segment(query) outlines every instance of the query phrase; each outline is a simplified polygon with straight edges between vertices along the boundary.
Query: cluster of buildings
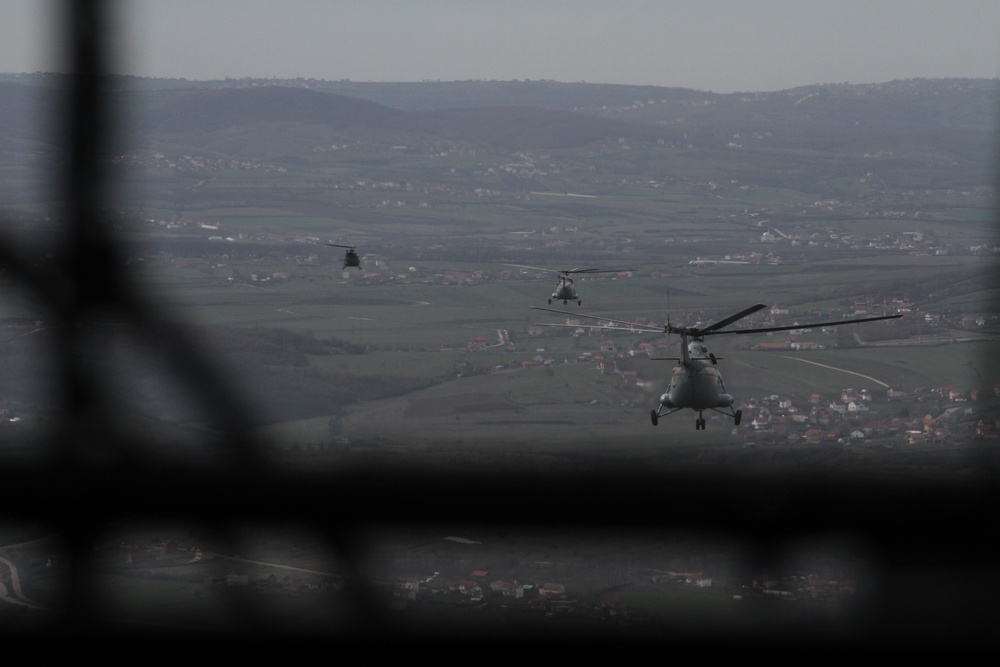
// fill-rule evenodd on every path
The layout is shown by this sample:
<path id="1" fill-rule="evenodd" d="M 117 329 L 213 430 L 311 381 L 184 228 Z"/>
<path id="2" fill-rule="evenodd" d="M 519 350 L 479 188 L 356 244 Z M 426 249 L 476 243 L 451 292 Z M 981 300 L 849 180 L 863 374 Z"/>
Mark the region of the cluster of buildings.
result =
<path id="1" fill-rule="evenodd" d="M 158 571 L 163 573 L 160 577 L 182 581 L 199 581 L 231 587 L 249 587 L 278 590 L 291 595 L 296 595 L 319 591 L 338 590 L 343 586 L 342 580 L 316 573 L 294 572 L 280 576 L 272 572 L 266 572 L 253 576 L 245 568 L 224 570 L 220 568 L 221 561 L 211 552 L 200 546 L 182 547 L 170 538 L 155 539 L 146 546 L 124 545 L 124 565 L 142 571 Z"/>
<path id="2" fill-rule="evenodd" d="M 797 576 L 779 577 L 764 574 L 755 577 L 747 590 L 748 594 L 754 597 L 760 597 L 777 599 L 789 601 L 802 600 L 830 600 L 839 598 L 843 596 L 853 596 L 857 591 L 858 582 L 853 579 L 825 579 L 814 574 Z"/>
<path id="3" fill-rule="evenodd" d="M 469 573 L 468 577 L 447 583 L 439 582 L 437 573 L 430 578 L 400 577 L 393 585 L 390 600 L 390 608 L 401 610 L 409 603 L 417 601 L 421 596 L 444 594 L 453 595 L 470 602 L 483 602 L 486 598 L 523 601 L 527 604 L 551 609 L 564 610 L 575 604 L 575 599 L 567 595 L 566 587 L 562 584 L 553 582 L 536 584 L 498 579 L 490 580 L 490 572 L 483 570 L 476 570 Z"/>
<path id="4" fill-rule="evenodd" d="M 117 157 L 113 162 L 133 166 L 174 170 L 185 172 L 210 173 L 232 170 L 285 173 L 287 169 L 270 163 L 246 160 L 215 158 L 193 155 L 179 155 L 169 156 L 161 152 L 154 152 L 149 154 L 124 154 Z"/>
<path id="5" fill-rule="evenodd" d="M 517 581 L 491 580 L 487 571 L 476 570 L 466 577 L 447 584 L 438 582 L 438 573 L 429 578 L 399 577 L 391 587 L 388 603 L 391 610 L 404 611 L 412 604 L 432 596 L 450 596 L 454 604 L 519 605 L 552 615 L 563 614 L 609 618 L 617 617 L 621 620 L 644 617 L 643 610 L 631 608 L 618 596 L 606 596 L 599 600 L 583 600 L 561 583 L 524 584 Z M 732 594 L 731 599 L 738 601 L 748 597 L 792 601 L 833 601 L 855 595 L 859 583 L 853 579 L 832 579 L 813 574 L 776 576 L 769 574 L 759 574 L 746 584 L 724 586 L 716 594 Z M 655 571 L 644 581 L 640 579 L 617 587 L 679 586 L 700 589 L 713 589 L 713 578 L 700 571 Z"/>
<path id="6" fill-rule="evenodd" d="M 966 393 L 946 385 L 941 387 L 908 392 L 892 387 L 876 396 L 869 390 L 844 389 L 839 396 L 810 395 L 808 405 L 798 406 L 791 399 L 774 396 L 750 400 L 744 409 L 743 425 L 734 431 L 748 443 L 779 442 L 811 444 L 836 443 L 842 444 L 877 439 L 890 443 L 950 445 L 976 438 L 1000 438 L 1000 424 L 984 420 L 978 416 L 974 407 L 967 404 Z M 978 400 L 997 396 L 1000 392 L 998 387 L 991 390 L 974 392 Z"/>

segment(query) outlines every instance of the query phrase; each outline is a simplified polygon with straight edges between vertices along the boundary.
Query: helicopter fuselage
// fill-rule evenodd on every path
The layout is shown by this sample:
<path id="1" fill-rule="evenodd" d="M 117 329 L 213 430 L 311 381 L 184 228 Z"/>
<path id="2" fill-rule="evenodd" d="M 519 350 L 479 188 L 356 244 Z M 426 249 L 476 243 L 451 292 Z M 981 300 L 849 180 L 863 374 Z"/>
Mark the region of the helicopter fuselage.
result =
<path id="1" fill-rule="evenodd" d="M 681 330 L 682 344 L 682 356 L 674 368 L 666 391 L 659 398 L 659 408 L 650 412 L 653 425 L 657 425 L 659 417 L 684 409 L 691 409 L 698 412 L 696 426 L 700 431 L 705 428 L 704 410 L 728 411 L 724 413 L 734 418 L 735 424 L 739 425 L 741 418 L 741 411 L 733 409 L 734 397 L 726 391 L 722 376 L 716 367 L 717 361 L 700 339 L 688 341 L 687 335 Z"/>
<path id="2" fill-rule="evenodd" d="M 707 356 L 707 348 L 699 341 L 693 341 L 687 346 L 686 353 L 673 370 L 669 384 L 664 394 L 660 398 L 661 405 L 670 409 L 679 409 L 688 408 L 699 411 L 707 409 L 728 408 L 733 404 L 734 399 L 726 390 L 722 376 L 715 366 L 714 357 Z"/>
<path id="3" fill-rule="evenodd" d="M 665 408 L 688 408 L 699 410 L 730 407 L 735 399 L 726 392 L 722 377 L 717 369 L 701 361 L 694 361 L 689 368 L 681 364 L 675 367 L 669 384 L 666 391 L 660 398 L 660 402 Z"/>
<path id="4" fill-rule="evenodd" d="M 555 290 L 550 297 L 549 302 L 556 301 L 562 301 L 565 305 L 570 301 L 575 301 L 581 306 L 581 301 L 578 297 L 572 280 L 566 277 L 560 276 L 559 281 Z"/>
<path id="5" fill-rule="evenodd" d="M 325 242 L 324 245 L 341 248 L 345 248 L 346 250 L 343 260 L 343 268 L 346 269 L 352 267 L 361 268 L 360 262 L 360 258 L 354 246 Z"/>

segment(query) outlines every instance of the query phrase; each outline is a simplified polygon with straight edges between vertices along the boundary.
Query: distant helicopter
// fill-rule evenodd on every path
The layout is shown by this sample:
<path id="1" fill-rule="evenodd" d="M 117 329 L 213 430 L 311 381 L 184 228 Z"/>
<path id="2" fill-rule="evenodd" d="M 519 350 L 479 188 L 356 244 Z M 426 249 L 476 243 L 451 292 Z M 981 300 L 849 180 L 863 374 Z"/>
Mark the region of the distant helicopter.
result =
<path id="1" fill-rule="evenodd" d="M 666 391 L 659 397 L 659 407 L 650 411 L 652 425 L 657 426 L 659 418 L 689 407 L 697 412 L 696 430 L 705 430 L 704 410 L 712 410 L 733 418 L 736 426 L 741 423 L 742 411 L 733 409 L 734 397 L 727 392 L 721 375 L 716 367 L 718 360 L 706 347 L 703 342 L 704 337 L 711 335 L 760 333 L 822 327 L 900 318 L 901 314 L 829 322 L 772 327 L 741 329 L 722 331 L 723 328 L 767 307 L 763 304 L 757 304 L 706 327 L 679 326 L 668 323 L 661 328 L 657 326 L 632 323 L 594 315 L 585 316 L 607 322 L 612 326 L 602 326 L 598 328 L 613 328 L 623 330 L 674 333 L 680 335 L 682 356 L 678 358 L 655 358 L 654 360 L 677 361 Z M 577 313 L 532 306 L 533 309 L 569 315 L 579 317 Z"/>
<path id="2" fill-rule="evenodd" d="M 343 260 L 343 268 L 346 269 L 350 267 L 356 267 L 360 269 L 360 259 L 358 254 L 353 246 L 330 243 L 324 243 L 324 245 L 335 247 L 345 248 L 347 249 Z"/>
<path id="3" fill-rule="evenodd" d="M 512 264 L 504 264 L 508 266 L 535 270 L 559 274 L 556 288 L 548 300 L 549 305 L 553 300 L 562 301 L 565 306 L 570 301 L 575 301 L 578 305 L 582 305 L 582 300 L 578 296 L 570 274 L 616 273 L 633 271 L 636 269 L 619 269 L 605 270 L 594 268 L 577 268 L 562 270 L 555 270 L 531 266 Z"/>

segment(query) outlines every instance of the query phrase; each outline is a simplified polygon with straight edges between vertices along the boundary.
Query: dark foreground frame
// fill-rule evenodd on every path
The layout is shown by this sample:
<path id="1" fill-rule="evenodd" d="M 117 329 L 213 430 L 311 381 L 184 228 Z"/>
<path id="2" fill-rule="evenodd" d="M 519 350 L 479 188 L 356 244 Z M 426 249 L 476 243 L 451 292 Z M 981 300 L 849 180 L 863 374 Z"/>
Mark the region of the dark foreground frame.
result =
<path id="1" fill-rule="evenodd" d="M 346 577 L 356 584 L 345 593 L 353 607 L 352 622 L 319 637 L 377 647 L 388 639 L 423 640 L 443 648 L 440 639 L 479 640 L 446 627 L 427 637 L 399 623 L 364 583 L 365 538 L 376 527 L 408 525 L 491 525 L 499 532 L 515 528 L 557 531 L 582 539 L 611 540 L 623 529 L 650 536 L 693 531 L 735 537 L 765 558 L 789 541 L 821 533 L 845 535 L 866 546 L 880 585 L 869 596 L 864 625 L 834 640 L 823 629 L 732 634 L 715 627 L 646 629 L 620 638 L 710 650 L 776 647 L 853 651 L 859 648 L 918 648 L 977 649 L 1000 644 L 1000 571 L 992 548 L 997 544 L 998 470 L 993 456 L 968 483 L 843 483 L 824 477 L 767 479 L 745 477 L 730 469 L 709 475 L 649 475 L 611 469 L 581 477 L 525 471 L 514 477 L 482 471 L 466 477 L 432 471 L 365 469 L 309 476 L 269 469 L 250 430 L 246 405 L 230 389 L 203 350 L 169 316 L 157 311 L 117 273 L 118 242 L 98 214 L 111 186 L 100 161 L 101 145 L 110 140 L 116 111 L 97 83 L 109 60 L 107 3 L 93 1 L 66 3 L 66 52 L 76 69 L 64 119 L 69 152 L 58 188 L 65 215 L 54 270 L 39 273 L 0 232 L 0 265 L 45 304 L 58 332 L 51 354 L 57 361 L 57 390 L 66 418 L 49 447 L 53 455 L 46 463 L 5 469 L 0 491 L 0 523 L 43 525 L 57 533 L 67 550 L 71 570 L 62 610 L 40 624 L 6 629 L 17 633 L 101 640 L 110 636 L 144 637 L 163 633 L 124 627 L 104 615 L 91 554 L 97 536 L 120 522 L 194 522 L 226 532 L 251 521 L 272 524 L 293 521 L 327 537 L 343 559 Z M 219 452 L 217 463 L 154 463 L 132 454 L 112 408 L 86 364 L 79 328 L 109 315 L 127 322 L 134 334 L 168 356 L 218 421 L 207 445 Z M 275 637 L 266 618 L 234 608 L 247 637 Z M 498 634 L 544 644 L 548 637 L 519 628 Z M 586 643 L 619 636 L 583 633 L 571 638 Z M 93 458 L 93 448 L 116 454 Z"/>

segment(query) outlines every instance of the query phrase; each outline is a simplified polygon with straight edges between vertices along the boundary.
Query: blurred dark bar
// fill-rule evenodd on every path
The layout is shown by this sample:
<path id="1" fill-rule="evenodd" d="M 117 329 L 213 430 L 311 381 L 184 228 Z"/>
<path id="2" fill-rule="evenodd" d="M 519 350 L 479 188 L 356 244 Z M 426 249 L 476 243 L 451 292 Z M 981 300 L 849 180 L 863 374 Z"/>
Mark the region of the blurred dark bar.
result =
<path id="1" fill-rule="evenodd" d="M 868 549 L 879 586 L 870 596 L 863 626 L 834 643 L 821 631 L 787 634 L 778 629 L 734 636 L 710 625 L 679 633 L 668 628 L 637 630 L 629 639 L 705 650 L 798 647 L 846 653 L 865 647 L 893 650 L 920 648 L 980 649 L 1000 644 L 1000 573 L 993 548 L 997 541 L 997 460 L 982 461 L 965 484 L 906 482 L 890 485 L 813 474 L 779 479 L 728 470 L 706 473 L 647 474 L 622 466 L 569 475 L 535 470 L 496 470 L 366 469 L 309 474 L 270 469 L 263 464 L 240 396 L 233 395 L 196 342 L 120 277 L 116 238 L 99 215 L 114 188 L 99 156 L 113 136 L 116 109 L 102 89 L 101 77 L 110 70 L 109 4 L 93 0 L 65 3 L 66 52 L 75 69 L 64 118 L 69 150 L 60 187 L 64 228 L 53 273 L 38 275 L 6 243 L 0 261 L 46 304 L 59 332 L 52 355 L 58 360 L 60 403 L 67 416 L 54 433 L 47 465 L 26 463 L 6 469 L 0 489 L 0 521 L 43 524 L 62 537 L 72 563 L 64 610 L 39 625 L 7 626 L 8 634 L 89 638 L 140 634 L 105 617 L 92 552 L 97 537 L 111 525 L 127 522 L 196 522 L 224 532 L 248 523 L 305 525 L 326 536 L 344 558 L 347 578 L 358 583 L 346 593 L 355 610 L 350 624 L 330 630 L 329 636 L 352 644 L 399 638 L 436 644 L 450 629 L 422 638 L 385 612 L 363 579 L 371 532 L 404 525 L 489 526 L 496 530 L 543 530 L 605 545 L 623 531 L 651 536 L 690 532 L 718 535 L 750 545 L 762 562 L 791 540 L 829 533 L 847 535 Z M 84 359 L 79 325 L 104 320 L 126 323 L 139 336 L 166 352 L 218 418 L 213 462 L 153 463 L 136 454 L 127 440 L 143 435 L 122 430 Z M 259 618 L 247 613 L 241 622 L 246 635 L 259 639 L 273 635 Z M 580 634 L 580 642 L 609 639 L 603 634 Z M 514 629 L 506 636 L 541 639 Z M 456 633 L 453 640 L 478 639 Z"/>

